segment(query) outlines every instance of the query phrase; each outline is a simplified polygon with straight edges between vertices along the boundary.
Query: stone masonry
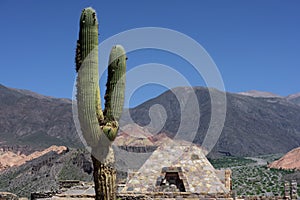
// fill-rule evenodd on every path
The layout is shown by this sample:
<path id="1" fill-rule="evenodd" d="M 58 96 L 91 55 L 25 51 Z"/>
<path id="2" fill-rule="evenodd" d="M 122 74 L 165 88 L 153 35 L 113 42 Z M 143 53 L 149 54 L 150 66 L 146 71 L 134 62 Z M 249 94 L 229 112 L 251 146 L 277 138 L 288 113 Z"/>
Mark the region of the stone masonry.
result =
<path id="1" fill-rule="evenodd" d="M 160 145 L 157 149 L 137 172 L 135 172 L 127 182 L 125 187 L 121 191 L 121 193 L 131 193 L 140 194 L 154 192 L 163 192 L 162 187 L 168 186 L 168 177 L 174 184 L 169 184 L 170 188 L 170 191 L 179 191 L 180 186 L 175 184 L 177 181 L 184 188 L 184 192 L 199 194 L 229 194 L 231 185 L 229 175 L 230 177 L 230 171 L 223 172 L 224 182 L 222 183 L 216 171 L 204 155 L 201 148 L 191 143 L 180 141 L 168 141 L 170 142 Z"/>

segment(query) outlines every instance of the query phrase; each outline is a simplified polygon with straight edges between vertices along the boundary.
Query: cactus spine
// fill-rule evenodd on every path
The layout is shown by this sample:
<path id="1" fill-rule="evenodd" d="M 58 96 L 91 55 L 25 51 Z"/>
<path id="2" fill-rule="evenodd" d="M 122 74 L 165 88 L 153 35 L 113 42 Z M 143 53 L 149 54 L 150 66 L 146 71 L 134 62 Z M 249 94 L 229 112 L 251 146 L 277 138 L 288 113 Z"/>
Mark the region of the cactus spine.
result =
<path id="1" fill-rule="evenodd" d="M 105 108 L 103 112 L 101 107 L 99 83 L 98 60 L 98 22 L 95 10 L 91 8 L 87 8 L 82 11 L 80 19 L 80 25 L 79 38 L 77 42 L 76 55 L 76 70 L 78 74 L 77 79 L 77 97 L 78 115 L 81 128 L 84 137 L 88 145 L 92 147 L 92 159 L 94 167 L 94 176 L 96 199 L 107 200 L 114 200 L 116 189 L 115 185 L 116 177 L 116 172 L 113 166 L 114 162 L 114 158 L 113 151 L 111 147 L 111 142 L 115 139 L 119 127 L 118 122 L 123 108 L 124 100 L 126 61 L 125 49 L 119 45 L 114 46 L 111 51 L 109 59 L 107 86 L 105 97 Z"/>

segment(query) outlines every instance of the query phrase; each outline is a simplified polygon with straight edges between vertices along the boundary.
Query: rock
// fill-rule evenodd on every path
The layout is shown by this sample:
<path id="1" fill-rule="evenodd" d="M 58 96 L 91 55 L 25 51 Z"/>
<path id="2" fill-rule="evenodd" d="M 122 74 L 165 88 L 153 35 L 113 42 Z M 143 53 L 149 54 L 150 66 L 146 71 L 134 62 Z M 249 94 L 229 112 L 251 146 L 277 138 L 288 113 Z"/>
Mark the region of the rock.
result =
<path id="1" fill-rule="evenodd" d="M 299 147 L 292 150 L 286 154 L 281 158 L 280 159 L 275 161 L 268 165 L 268 167 L 272 168 L 281 169 L 296 169 L 300 170 L 300 159 L 299 161 L 300 153 L 300 147 Z"/>

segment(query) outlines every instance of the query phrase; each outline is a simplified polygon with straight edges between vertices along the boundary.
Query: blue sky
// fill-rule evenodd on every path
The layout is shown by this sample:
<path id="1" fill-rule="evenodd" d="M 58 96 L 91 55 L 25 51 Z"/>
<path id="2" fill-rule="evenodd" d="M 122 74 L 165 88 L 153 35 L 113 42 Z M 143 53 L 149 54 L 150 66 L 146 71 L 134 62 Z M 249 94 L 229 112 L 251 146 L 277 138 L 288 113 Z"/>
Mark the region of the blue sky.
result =
<path id="1" fill-rule="evenodd" d="M 0 0 L 0 6 L 1 10 L 0 15 L 1 20 L 0 43 L 1 66 L 0 83 L 9 87 L 27 89 L 49 96 L 71 98 L 75 76 L 74 55 L 78 34 L 80 13 L 83 8 L 91 6 L 97 11 L 99 23 L 100 42 L 120 32 L 139 27 L 162 27 L 172 29 L 185 34 L 194 39 L 204 47 L 216 64 L 222 76 L 226 90 L 230 92 L 239 92 L 253 89 L 272 92 L 284 96 L 294 93 L 300 92 L 300 11 L 300 1 L 294 0 L 283 1 L 273 0 L 261 1 L 257 0 L 245 1 L 235 0 L 221 1 L 209 0 L 205 1 L 199 0 L 153 0 L 149 1 L 133 0 L 128 1 L 53 0 L 28 0 L 24 1 L 10 0 Z M 193 69 L 188 62 L 171 53 L 155 50 L 144 50 L 130 53 L 127 68 L 131 69 L 138 65 L 153 62 L 168 65 L 183 74 L 189 81 L 191 85 L 205 85 L 201 77 L 195 76 Z M 163 92 L 166 88 L 156 84 L 143 86 L 130 98 L 130 105 L 134 106 Z M 105 89 L 104 85 L 106 77 L 101 79 L 103 93 Z"/>

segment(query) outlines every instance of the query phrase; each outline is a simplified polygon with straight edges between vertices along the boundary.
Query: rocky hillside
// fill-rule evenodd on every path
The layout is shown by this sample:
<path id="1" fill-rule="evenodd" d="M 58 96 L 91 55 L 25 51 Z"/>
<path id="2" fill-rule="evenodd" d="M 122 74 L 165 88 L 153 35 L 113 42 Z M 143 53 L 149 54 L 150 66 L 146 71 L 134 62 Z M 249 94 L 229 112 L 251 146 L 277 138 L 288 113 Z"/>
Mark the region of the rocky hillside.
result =
<path id="1" fill-rule="evenodd" d="M 11 151 L 0 149 L 0 172 L 6 169 L 13 167 L 17 167 L 22 165 L 32 160 L 42 156 L 50 152 L 55 152 L 58 154 L 60 154 L 66 151 L 67 151 L 67 147 L 63 146 L 56 146 L 54 145 L 42 151 L 38 151 L 34 152 L 29 155 L 22 154 L 21 152 L 15 153 Z"/>
<path id="2" fill-rule="evenodd" d="M 227 113 L 224 128 L 218 142 L 213 150 L 210 154 L 211 157 L 222 155 L 247 156 L 252 156 L 264 154 L 281 153 L 286 153 L 292 149 L 300 146 L 300 106 L 285 98 L 271 97 L 256 97 L 238 94 L 226 93 L 227 99 Z M 179 126 L 181 121 L 189 122 L 194 120 L 195 116 L 192 109 L 196 106 L 190 99 L 190 95 L 185 87 L 180 87 L 166 92 L 157 97 L 146 102 L 130 110 L 130 115 L 133 120 L 141 126 L 148 126 L 150 130 L 155 130 L 160 124 L 150 122 L 149 112 L 151 107 L 158 104 L 164 108 L 165 112 L 156 112 L 160 114 L 152 117 L 158 122 L 163 121 L 162 116 L 167 116 L 161 131 L 166 133 L 171 137 L 178 132 Z M 195 87 L 194 90 L 198 100 L 201 114 L 198 130 L 194 142 L 201 145 L 206 134 L 211 116 L 210 96 L 207 88 L 199 87 Z M 186 109 L 191 109 L 190 115 L 181 116 L 180 106 L 180 102 L 185 101 Z M 192 131 L 191 127 L 187 122 L 182 128 L 186 134 Z M 129 121 L 129 116 L 123 116 L 123 125 Z M 216 95 L 221 95 L 221 91 L 213 90 Z M 181 99 L 177 99 L 176 95 L 184 97 Z"/>
<path id="3" fill-rule="evenodd" d="M 295 103 L 296 104 L 300 105 L 300 93 L 296 93 L 298 94 L 293 94 L 288 96 L 287 99 L 290 101 Z"/>
<path id="4" fill-rule="evenodd" d="M 295 169 L 300 170 L 300 147 L 299 147 L 292 150 L 286 154 L 278 160 L 275 161 L 268 165 L 268 167 L 272 168 L 281 169 Z"/>
<path id="5" fill-rule="evenodd" d="M 34 151 L 44 149 L 52 145 L 63 145 L 71 147 L 79 147 L 81 144 L 78 136 L 77 135 L 72 116 L 71 100 L 65 99 L 60 99 L 43 96 L 26 90 L 20 90 L 8 88 L 0 84 L 0 147 L 3 147 L 28 154 Z"/>
<path id="6" fill-rule="evenodd" d="M 32 192 L 42 191 L 47 192 L 58 192 L 59 186 L 59 180 L 75 180 L 92 181 L 92 165 L 89 153 L 82 150 L 77 149 L 67 149 L 62 152 L 50 151 L 40 156 L 30 160 L 19 166 L 13 166 L 1 172 L 0 173 L 0 192 L 6 191 L 7 192 L 11 192 L 21 196 L 29 197 Z M 38 152 L 35 154 L 39 154 Z"/>

